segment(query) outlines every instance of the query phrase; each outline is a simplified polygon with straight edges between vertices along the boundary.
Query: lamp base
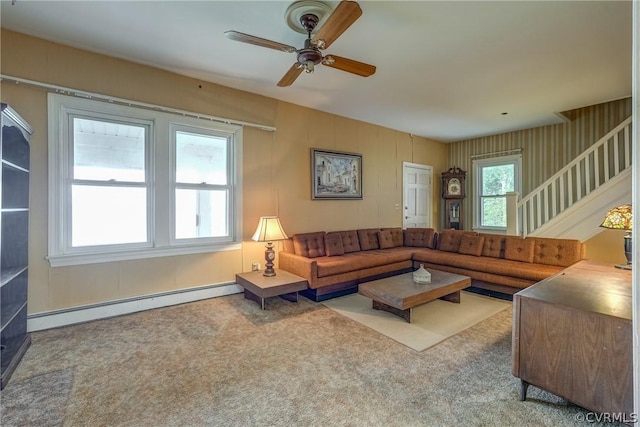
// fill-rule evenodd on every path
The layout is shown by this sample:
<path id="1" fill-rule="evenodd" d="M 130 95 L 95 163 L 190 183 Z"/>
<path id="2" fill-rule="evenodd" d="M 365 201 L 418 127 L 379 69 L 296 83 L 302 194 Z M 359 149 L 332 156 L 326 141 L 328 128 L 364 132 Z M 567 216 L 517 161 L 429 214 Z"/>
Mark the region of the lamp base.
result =
<path id="1" fill-rule="evenodd" d="M 625 264 L 616 265 L 616 269 L 617 268 L 628 270 L 632 270 L 632 235 L 630 230 L 624 237 L 624 250 L 625 256 L 627 263 Z"/>
<path id="2" fill-rule="evenodd" d="M 263 276 L 269 277 L 276 276 L 276 273 L 273 267 L 274 267 L 273 261 L 275 258 L 275 253 L 273 249 L 273 242 L 267 242 L 265 253 L 265 268 Z"/>

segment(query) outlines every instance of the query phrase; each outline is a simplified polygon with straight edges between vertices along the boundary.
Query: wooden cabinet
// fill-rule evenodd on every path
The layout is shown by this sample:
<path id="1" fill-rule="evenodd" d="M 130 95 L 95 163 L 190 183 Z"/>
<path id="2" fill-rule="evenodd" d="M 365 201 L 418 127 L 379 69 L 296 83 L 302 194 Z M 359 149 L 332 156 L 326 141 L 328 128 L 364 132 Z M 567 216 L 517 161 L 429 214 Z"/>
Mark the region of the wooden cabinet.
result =
<path id="1" fill-rule="evenodd" d="M 633 410 L 632 320 L 632 289 L 631 272 L 617 269 L 613 266 L 586 261 L 581 261 L 558 274 L 519 292 L 514 295 L 513 336 L 513 375 L 521 379 L 521 400 L 525 400 L 529 384 L 551 392 L 591 411 L 602 413 L 627 414 L 629 421 Z"/>
<path id="2" fill-rule="evenodd" d="M 32 129 L 13 109 L 5 104 L 1 104 L 1 122 L 0 155 L 2 169 L 0 183 L 1 210 L 0 215 L 0 306 L 0 360 L 1 370 L 0 389 L 4 387 L 30 344 L 30 338 L 27 332 L 28 245 L 29 219 L 29 185 L 30 151 L 29 140 Z"/>

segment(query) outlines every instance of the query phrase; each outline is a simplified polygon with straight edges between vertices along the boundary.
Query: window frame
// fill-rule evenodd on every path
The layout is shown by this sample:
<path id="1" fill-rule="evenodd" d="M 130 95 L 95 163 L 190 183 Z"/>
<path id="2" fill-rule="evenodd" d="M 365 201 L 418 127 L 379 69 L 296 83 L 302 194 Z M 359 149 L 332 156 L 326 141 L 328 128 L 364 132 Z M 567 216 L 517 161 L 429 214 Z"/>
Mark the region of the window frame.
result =
<path id="1" fill-rule="evenodd" d="M 170 126 L 171 170 L 172 179 L 171 184 L 172 188 L 171 193 L 171 211 L 170 215 L 171 227 L 170 245 L 182 245 L 197 244 L 202 242 L 215 243 L 223 242 L 229 240 L 225 237 L 176 238 L 176 236 L 175 201 L 177 189 L 208 190 L 227 190 L 227 206 L 233 206 L 235 197 L 233 189 L 233 180 L 228 178 L 233 177 L 236 163 L 233 147 L 233 138 L 227 133 L 209 128 L 172 122 Z M 195 133 L 200 135 L 217 137 L 226 139 L 227 159 L 226 158 L 227 180 L 227 184 L 189 183 L 178 182 L 177 177 L 177 140 L 176 136 L 177 132 L 184 132 Z M 231 231 L 233 224 L 233 209 L 227 209 L 226 221 Z"/>
<path id="2" fill-rule="evenodd" d="M 102 101 L 48 93 L 48 116 L 49 120 L 48 139 L 48 164 L 49 168 L 48 193 L 48 259 L 52 267 L 211 252 L 226 250 L 236 250 L 241 248 L 241 222 L 242 181 L 241 177 L 242 141 L 242 126 L 218 122 L 204 118 L 182 116 L 172 113 Z M 73 135 L 72 116 L 93 119 L 115 121 L 126 124 L 146 123 L 149 127 L 145 157 L 145 175 L 148 188 L 147 197 L 147 242 L 141 243 L 71 247 L 71 200 L 73 157 Z M 226 136 L 229 142 L 229 168 L 227 172 L 230 186 L 230 202 L 228 206 L 229 228 L 227 237 L 213 239 L 205 238 L 175 239 L 174 214 L 175 148 L 172 144 L 171 130 L 175 125 Z"/>
<path id="3" fill-rule="evenodd" d="M 153 206 L 154 193 L 153 180 L 153 165 L 151 161 L 151 142 L 153 138 L 153 121 L 136 118 L 123 119 L 109 114 L 94 112 L 88 113 L 83 110 L 69 108 L 66 113 L 67 120 L 62 130 L 63 134 L 70 136 L 69 144 L 64 144 L 67 155 L 63 179 L 69 182 L 69 185 L 63 185 L 61 189 L 61 196 L 66 208 L 71 209 L 73 189 L 74 185 L 94 185 L 104 187 L 125 187 L 144 188 L 146 192 L 146 207 Z M 146 127 L 144 152 L 145 170 L 145 180 L 141 183 L 137 183 L 125 181 L 111 181 L 80 179 L 74 177 L 74 150 L 75 138 L 73 134 L 73 123 L 75 118 L 79 118 Z M 147 208 L 146 217 L 147 228 L 146 232 L 147 238 L 145 242 L 121 244 L 99 245 L 73 247 L 72 242 L 72 214 L 63 215 L 64 225 L 62 239 L 62 246 L 64 251 L 71 254 L 76 253 L 115 252 L 124 250 L 148 248 L 152 246 L 152 209 Z"/>
<path id="4" fill-rule="evenodd" d="M 512 155 L 473 160 L 473 176 L 474 180 L 473 193 L 473 230 L 497 233 L 501 232 L 506 233 L 507 226 L 484 226 L 481 224 L 482 214 L 482 202 L 484 198 L 489 197 L 482 194 L 482 172 L 485 167 L 501 166 L 506 165 L 514 165 L 514 191 L 520 192 L 522 179 L 522 154 Z M 504 197 L 506 200 L 506 194 L 504 195 L 497 195 L 492 197 Z"/>

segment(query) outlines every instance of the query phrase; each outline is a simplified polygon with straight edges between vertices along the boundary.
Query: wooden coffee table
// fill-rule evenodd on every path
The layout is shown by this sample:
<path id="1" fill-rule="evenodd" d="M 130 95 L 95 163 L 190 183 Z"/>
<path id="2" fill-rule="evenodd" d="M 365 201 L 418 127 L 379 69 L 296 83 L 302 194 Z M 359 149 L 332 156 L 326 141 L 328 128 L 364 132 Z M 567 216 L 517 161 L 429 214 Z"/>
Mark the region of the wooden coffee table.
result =
<path id="1" fill-rule="evenodd" d="M 407 322 L 411 323 L 412 309 L 418 306 L 437 299 L 441 299 L 455 303 L 460 303 L 460 291 L 472 285 L 470 277 L 437 270 L 429 269 L 431 276 L 431 284 L 417 284 L 413 282 L 413 273 L 407 273 L 369 282 L 361 283 L 359 287 L 359 293 L 372 299 L 372 308 L 380 310 L 384 310 L 404 318 Z"/>

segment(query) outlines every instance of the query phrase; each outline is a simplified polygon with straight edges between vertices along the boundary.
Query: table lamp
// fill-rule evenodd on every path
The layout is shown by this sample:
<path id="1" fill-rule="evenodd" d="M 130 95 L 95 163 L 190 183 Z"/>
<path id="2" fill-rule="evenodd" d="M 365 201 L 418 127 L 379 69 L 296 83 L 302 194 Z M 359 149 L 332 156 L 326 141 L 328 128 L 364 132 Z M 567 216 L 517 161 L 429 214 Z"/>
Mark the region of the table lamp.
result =
<path id="1" fill-rule="evenodd" d="M 252 238 L 252 240 L 260 242 L 267 242 L 265 253 L 265 269 L 263 275 L 268 277 L 277 275 L 273 267 L 273 261 L 275 258 L 275 253 L 273 249 L 273 241 L 289 239 L 284 231 L 277 216 L 262 216 L 260 218 L 258 226 Z"/>
<path id="2" fill-rule="evenodd" d="M 632 236 L 631 232 L 633 223 L 632 206 L 631 204 L 626 204 L 614 208 L 608 211 L 603 222 L 600 226 L 601 227 L 612 229 L 626 230 L 628 232 L 624 237 L 624 249 L 627 262 L 626 264 L 616 265 L 617 268 L 632 270 Z"/>

